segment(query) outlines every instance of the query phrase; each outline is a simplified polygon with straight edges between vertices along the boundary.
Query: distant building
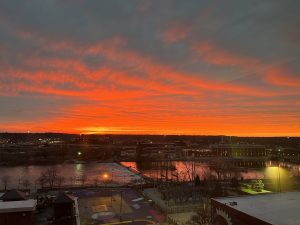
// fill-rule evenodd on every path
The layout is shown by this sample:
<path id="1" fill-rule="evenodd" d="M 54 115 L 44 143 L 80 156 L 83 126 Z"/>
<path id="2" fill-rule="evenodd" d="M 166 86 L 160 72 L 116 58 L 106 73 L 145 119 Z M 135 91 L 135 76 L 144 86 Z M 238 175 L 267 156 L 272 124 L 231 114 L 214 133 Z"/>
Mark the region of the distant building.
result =
<path id="1" fill-rule="evenodd" d="M 212 145 L 213 152 L 218 156 L 231 157 L 262 157 L 267 156 L 267 152 L 265 146 L 261 145 L 253 144 L 247 144 L 241 143 L 243 144 L 218 144 Z"/>
<path id="2" fill-rule="evenodd" d="M 204 148 L 184 148 L 182 151 L 182 156 L 186 159 L 191 159 L 205 157 L 210 157 L 214 156 L 213 153 L 212 149 Z"/>
<path id="3" fill-rule="evenodd" d="M 283 193 L 270 194 L 251 196 L 246 196 L 222 198 L 216 198 L 211 200 L 212 208 L 212 214 L 214 225 L 286 225 L 293 225 L 300 224 L 300 203 L 300 192 L 289 192 Z"/>
<path id="4" fill-rule="evenodd" d="M 14 190 L 10 190 L 5 193 L 1 198 L 0 203 L 0 225 L 35 225 L 35 217 L 34 213 L 36 209 L 36 204 L 37 204 L 36 200 L 32 199 L 26 199 L 24 193 Z"/>
<path id="5" fill-rule="evenodd" d="M 53 202 L 54 212 L 54 225 L 74 225 L 78 224 L 79 219 L 78 216 L 78 211 L 77 198 L 62 192 L 55 198 Z"/>
<path id="6" fill-rule="evenodd" d="M 262 145 L 240 143 L 242 144 L 215 144 L 211 146 L 212 151 L 214 156 L 221 157 L 230 158 L 230 161 L 231 159 L 233 165 L 243 167 L 265 167 L 267 158 L 267 152 L 266 147 Z"/>
<path id="7" fill-rule="evenodd" d="M 299 163 L 300 161 L 300 152 L 298 148 L 290 148 L 286 147 L 284 148 L 280 148 L 276 149 L 278 154 L 278 159 L 284 161 L 284 162 Z"/>
<path id="8" fill-rule="evenodd" d="M 122 147 L 122 148 L 120 152 L 120 159 L 125 159 L 123 160 L 131 159 L 135 159 L 136 157 L 136 146 L 126 146 Z"/>
<path id="9" fill-rule="evenodd" d="M 182 147 L 177 145 L 176 143 L 139 143 L 137 146 L 136 151 L 137 157 L 137 161 L 154 161 L 158 159 L 175 159 L 179 157 L 181 153 Z"/>

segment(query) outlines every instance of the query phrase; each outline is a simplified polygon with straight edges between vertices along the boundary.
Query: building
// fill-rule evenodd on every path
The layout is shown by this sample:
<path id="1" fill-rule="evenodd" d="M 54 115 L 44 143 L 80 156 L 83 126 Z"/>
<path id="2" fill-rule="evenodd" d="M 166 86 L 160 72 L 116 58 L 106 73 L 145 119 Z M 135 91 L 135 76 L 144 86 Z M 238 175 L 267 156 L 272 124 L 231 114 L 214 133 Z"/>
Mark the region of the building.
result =
<path id="1" fill-rule="evenodd" d="M 168 159 L 175 159 L 180 157 L 181 153 L 182 147 L 177 145 L 176 143 L 154 143 L 150 142 L 152 143 L 139 143 L 136 148 L 136 151 L 137 161 L 146 161 L 146 162 L 159 160 Z"/>
<path id="2" fill-rule="evenodd" d="M 0 225 L 35 225 L 35 217 L 34 213 L 36 209 L 36 204 L 37 204 L 36 200 L 32 199 L 26 199 L 24 193 L 21 192 L 16 190 L 10 190 L 5 193 L 1 198 L 0 203 Z"/>
<path id="3" fill-rule="evenodd" d="M 238 167 L 265 167 L 266 165 L 267 155 L 267 151 L 265 147 L 266 146 L 254 144 L 238 143 L 240 144 L 215 144 L 211 146 L 213 153 L 214 156 L 221 157 L 229 159 L 232 163 L 234 165 Z"/>
<path id="4" fill-rule="evenodd" d="M 270 194 L 251 196 L 246 196 L 222 198 L 216 198 L 211 200 L 212 208 L 212 215 L 215 225 L 287 225 L 295 225 L 300 224 L 300 203 L 300 192 L 289 192 L 283 193 Z"/>
<path id="5" fill-rule="evenodd" d="M 182 151 L 182 156 L 186 159 L 191 159 L 191 160 L 204 157 L 210 157 L 214 156 L 213 153 L 212 149 L 200 148 L 184 148 Z"/>
<path id="6" fill-rule="evenodd" d="M 78 224 L 79 220 L 78 214 L 79 216 L 78 209 L 77 198 L 62 192 L 55 198 L 53 202 L 54 212 L 54 225 L 74 225 Z"/>
<path id="7" fill-rule="evenodd" d="M 253 144 L 246 144 L 243 143 L 239 144 L 218 144 L 212 145 L 213 152 L 214 152 L 216 156 L 233 157 L 265 157 L 267 156 L 267 152 L 265 146 L 261 145 Z"/>

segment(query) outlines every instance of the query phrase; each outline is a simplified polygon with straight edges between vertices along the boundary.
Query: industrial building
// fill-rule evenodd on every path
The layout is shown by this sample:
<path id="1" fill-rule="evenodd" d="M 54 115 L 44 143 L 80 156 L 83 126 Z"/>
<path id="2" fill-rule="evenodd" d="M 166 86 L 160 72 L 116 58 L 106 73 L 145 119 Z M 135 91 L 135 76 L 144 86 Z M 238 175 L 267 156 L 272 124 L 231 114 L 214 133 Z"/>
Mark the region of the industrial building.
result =
<path id="1" fill-rule="evenodd" d="M 213 220 L 215 225 L 277 225 L 295 225 L 300 224 L 300 203 L 300 192 L 288 192 L 284 193 L 279 193 L 250 196 L 231 197 L 223 198 L 215 198 L 211 200 L 212 208 L 212 214 Z"/>

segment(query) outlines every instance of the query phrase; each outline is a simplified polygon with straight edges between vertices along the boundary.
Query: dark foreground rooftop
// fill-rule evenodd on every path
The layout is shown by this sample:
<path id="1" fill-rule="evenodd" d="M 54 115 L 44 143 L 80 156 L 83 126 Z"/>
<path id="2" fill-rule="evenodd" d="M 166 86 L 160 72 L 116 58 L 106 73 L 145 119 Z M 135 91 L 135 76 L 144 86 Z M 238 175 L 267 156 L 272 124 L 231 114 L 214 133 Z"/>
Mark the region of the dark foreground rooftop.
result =
<path id="1" fill-rule="evenodd" d="M 229 207 L 254 217 L 271 224 L 282 225 L 295 225 L 300 224 L 300 192 L 288 192 L 286 193 L 282 193 L 270 194 L 254 196 L 240 197 L 218 198 L 212 199 Z"/>

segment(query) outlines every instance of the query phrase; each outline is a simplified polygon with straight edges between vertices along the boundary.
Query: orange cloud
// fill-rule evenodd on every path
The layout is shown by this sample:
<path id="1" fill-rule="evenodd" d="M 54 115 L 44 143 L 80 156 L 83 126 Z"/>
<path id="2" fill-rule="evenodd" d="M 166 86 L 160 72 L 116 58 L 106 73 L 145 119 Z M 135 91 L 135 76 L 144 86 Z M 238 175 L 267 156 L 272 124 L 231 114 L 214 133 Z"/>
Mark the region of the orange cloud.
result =
<path id="1" fill-rule="evenodd" d="M 100 88 L 104 94 L 106 87 L 99 86 L 95 81 L 108 80 L 112 83 L 138 88 L 142 92 L 150 93 L 150 91 L 158 91 L 161 93 L 178 94 L 195 95 L 200 94 L 204 90 L 230 92 L 242 94 L 259 95 L 270 94 L 252 87 L 213 82 L 206 79 L 201 78 L 201 75 L 179 72 L 167 66 L 159 64 L 148 58 L 136 52 L 131 51 L 127 49 L 120 49 L 124 43 L 122 39 L 117 38 L 110 42 L 106 42 L 91 46 L 86 49 L 81 49 L 69 44 L 62 44 L 57 43 L 57 46 L 51 46 L 55 49 L 62 46 L 67 47 L 77 52 L 95 55 L 102 55 L 113 62 L 123 64 L 129 67 L 133 67 L 137 73 L 128 71 L 121 71 L 116 68 L 110 68 L 104 67 L 94 70 L 87 68 L 80 60 L 60 59 L 50 59 L 28 58 L 23 62 L 28 66 L 32 66 L 37 65 L 47 67 L 43 69 L 34 72 L 26 71 L 19 71 L 12 68 L 11 74 L 15 74 L 18 78 L 23 78 L 29 80 L 39 86 L 34 90 L 37 91 L 45 81 L 52 82 L 43 90 L 47 90 L 50 94 L 56 90 L 55 85 L 60 84 L 69 83 L 81 89 L 74 93 L 75 91 L 57 90 L 58 94 L 79 96 L 81 95 L 86 97 L 90 94 L 95 97 L 93 90 Z M 141 77 L 138 73 L 146 73 L 148 77 Z M 78 77 L 73 73 L 82 75 L 82 77 Z M 171 84 L 163 84 L 168 82 Z"/>
<path id="2" fill-rule="evenodd" d="M 289 71 L 289 69 L 282 67 L 275 66 L 265 71 L 266 78 L 272 83 L 278 85 L 283 85 L 293 87 L 300 87 L 300 74 L 294 74 Z"/>
<path id="3" fill-rule="evenodd" d="M 210 64 L 218 65 L 228 67 L 236 67 L 243 71 L 259 74 L 271 84 L 281 86 L 292 86 L 299 87 L 300 85 L 299 75 L 292 74 L 285 68 L 279 65 L 263 64 L 260 60 L 256 58 L 238 54 L 233 53 L 211 42 L 202 42 L 195 44 L 192 48 L 197 54 L 200 59 Z"/>
<path id="4" fill-rule="evenodd" d="M 200 90 L 207 90 L 214 91 L 229 92 L 248 95 L 260 96 L 273 95 L 278 93 L 268 91 L 254 87 L 242 85 L 238 85 L 213 81 L 208 80 L 202 77 L 209 77 L 209 74 L 193 74 L 181 72 L 177 71 L 172 68 L 168 66 L 157 63 L 143 55 L 142 55 L 137 52 L 131 51 L 125 48 L 120 51 L 120 48 L 112 46 L 103 46 L 100 42 L 98 45 L 92 47 L 89 51 L 90 53 L 103 55 L 109 59 L 117 62 L 124 63 L 129 66 L 131 66 L 140 71 L 146 72 L 151 79 L 156 80 L 167 80 L 177 83 L 184 84 L 190 88 L 194 88 Z M 247 61 L 243 59 L 243 64 L 246 65 Z M 235 59 L 229 59 L 231 63 Z"/>
<path id="5" fill-rule="evenodd" d="M 7 84 L 0 84 L 1 95 L 9 92 L 15 95 L 22 93 L 35 93 L 41 95 L 50 95 L 63 96 L 79 100 L 74 105 L 57 109 L 60 113 L 52 118 L 13 124 L 6 123 L 0 125 L 0 129 L 5 130 L 9 129 L 20 131 L 60 131 L 74 133 L 142 133 L 165 134 L 217 134 L 240 135 L 264 135 L 268 136 L 273 134 L 298 135 L 300 131 L 300 127 L 294 127 L 300 121 L 294 116 L 298 113 L 293 111 L 276 112 L 276 106 L 285 103 L 267 99 L 278 95 L 277 91 L 265 90 L 248 85 L 240 85 L 209 80 L 207 74 L 194 74 L 180 71 L 156 61 L 126 47 L 126 42 L 119 37 L 110 41 L 98 43 L 94 45 L 82 47 L 75 46 L 71 43 L 53 44 L 50 48 L 72 51 L 76 57 L 69 59 L 27 57 L 23 63 L 29 68 L 33 67 L 34 71 L 18 68 L 5 68 L 5 72 L 10 75 L 11 82 Z M 213 64 L 238 67 L 244 70 L 253 68 L 267 75 L 269 81 L 276 76 L 280 77 L 272 83 L 280 83 L 280 78 L 283 71 L 267 69 L 258 61 L 247 57 L 243 58 L 217 48 L 211 44 L 200 45 L 197 49 L 201 58 Z M 84 54 L 103 57 L 111 63 L 92 70 L 81 60 Z M 246 103 L 251 98 L 267 98 L 261 102 Z M 266 105 L 274 106 L 275 110 L 268 112 L 268 108 L 262 108 Z M 234 100 L 224 96 L 226 95 L 235 95 Z M 288 117 L 289 121 L 285 121 L 284 116 Z M 205 99 L 209 97 L 213 100 Z"/>

